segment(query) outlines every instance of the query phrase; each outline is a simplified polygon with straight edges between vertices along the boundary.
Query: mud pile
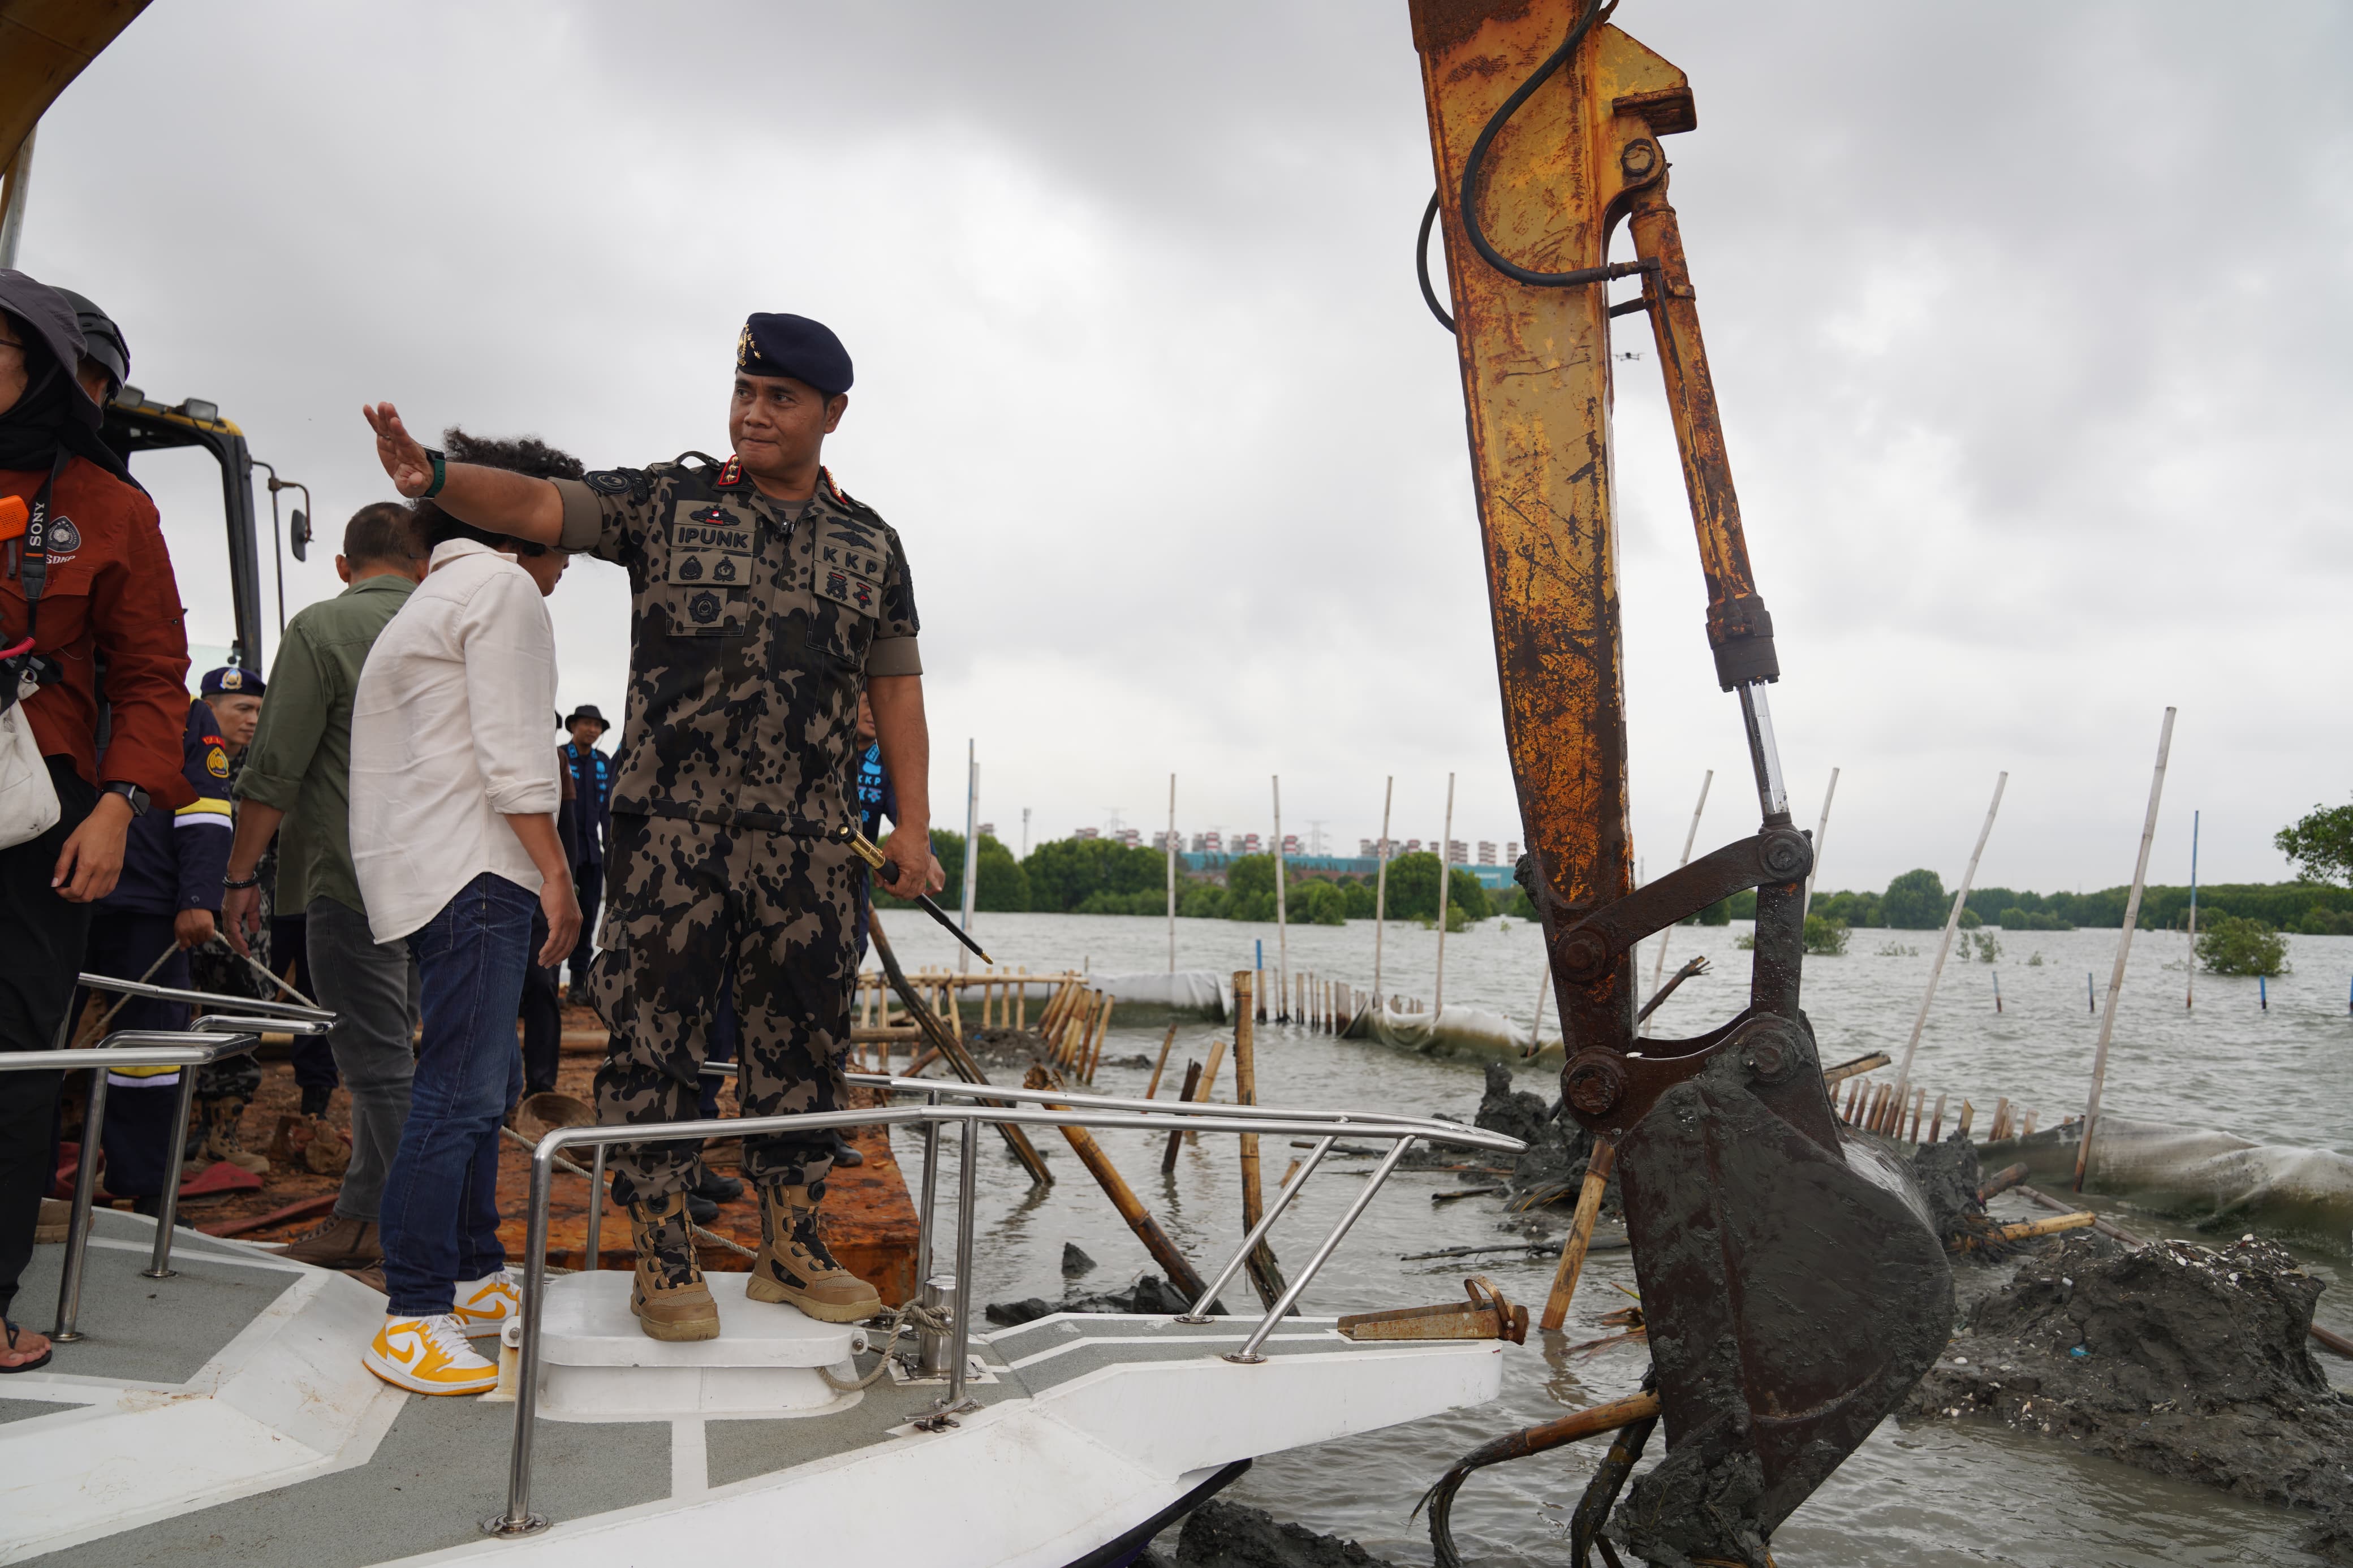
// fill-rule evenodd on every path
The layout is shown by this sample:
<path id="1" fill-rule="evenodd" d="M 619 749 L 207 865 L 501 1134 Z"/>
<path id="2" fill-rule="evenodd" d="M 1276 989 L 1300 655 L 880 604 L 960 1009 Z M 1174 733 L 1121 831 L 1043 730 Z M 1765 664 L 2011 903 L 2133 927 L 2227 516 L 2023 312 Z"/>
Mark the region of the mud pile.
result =
<path id="1" fill-rule="evenodd" d="M 2262 1500 L 2314 1509 L 2322 1515 L 2312 1547 L 2331 1561 L 2353 1563 L 2353 1399 L 2333 1392 L 2307 1349 L 2314 1304 L 2324 1287 L 2278 1246 L 2248 1237 L 2218 1251 L 2178 1241 L 2128 1248 L 2104 1237 L 2078 1233 L 2044 1255 L 2028 1258 L 2009 1285 L 1978 1301 L 1967 1324 L 1903 1408 L 1908 1417 L 1989 1416 L 2168 1477 L 2194 1480 Z"/>
<path id="2" fill-rule="evenodd" d="M 1192 1303 L 1160 1276 L 1147 1273 L 1122 1290 L 1079 1294 L 1066 1286 L 1066 1297 L 1059 1303 L 1039 1297 L 989 1303 L 983 1310 L 987 1322 L 1002 1327 L 1014 1326 L 1058 1312 L 1159 1315 L 1176 1315 L 1189 1312 Z M 1211 1306 L 1211 1315 L 1222 1315 L 1225 1310 L 1221 1301 Z"/>
<path id="3" fill-rule="evenodd" d="M 1279 1522 L 1264 1510 L 1212 1500 L 1188 1515 L 1176 1545 L 1174 1568 L 1388 1568 L 1384 1560 L 1375 1558 L 1355 1542 L 1315 1533 L 1296 1523 Z M 1149 1549 L 1136 1563 L 1136 1568 L 1170 1568 L 1170 1558 Z"/>
<path id="4" fill-rule="evenodd" d="M 1972 1219 L 1981 1219 L 1985 1210 L 1976 1194 L 1984 1179 L 1976 1149 L 1965 1134 L 1957 1131 L 1943 1142 L 1920 1145 L 1910 1161 L 1915 1184 L 1928 1208 L 1933 1226 L 1948 1246 L 1970 1226 Z"/>
<path id="5" fill-rule="evenodd" d="M 1499 1062 L 1486 1067 L 1485 1092 L 1473 1121 L 1476 1126 L 1522 1139 L 1529 1145 L 1514 1161 L 1506 1186 L 1514 1204 L 1574 1205 L 1593 1147 L 1593 1137 L 1568 1116 L 1555 1113 L 1557 1101 L 1549 1102 L 1530 1092 L 1514 1089 L 1511 1069 Z M 1615 1182 L 1603 1198 L 1605 1210 L 1614 1211 Z"/>

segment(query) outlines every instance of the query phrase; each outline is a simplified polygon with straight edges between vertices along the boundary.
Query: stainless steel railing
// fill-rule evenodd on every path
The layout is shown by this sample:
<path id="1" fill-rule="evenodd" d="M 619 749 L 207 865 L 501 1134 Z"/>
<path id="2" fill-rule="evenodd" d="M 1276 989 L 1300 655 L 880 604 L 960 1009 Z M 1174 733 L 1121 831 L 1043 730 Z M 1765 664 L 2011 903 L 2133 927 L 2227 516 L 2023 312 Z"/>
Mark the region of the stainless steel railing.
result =
<path id="1" fill-rule="evenodd" d="M 78 1322 L 106 1104 L 108 1070 L 129 1067 L 179 1067 L 183 1072 L 167 1152 L 166 1177 L 149 1266 L 142 1277 L 161 1279 L 175 1276 L 170 1265 L 175 1229 L 179 1179 L 196 1079 L 196 1068 L 256 1049 L 265 1033 L 320 1034 L 332 1021 L 333 1014 L 308 1007 L 83 973 L 78 983 L 88 989 L 210 1006 L 229 1005 L 237 1012 L 206 1015 L 185 1031 L 119 1030 L 90 1048 L 61 1048 L 72 1010 L 59 1030 L 60 1049 L 0 1053 L 0 1072 L 93 1070 L 69 1221 L 56 1323 L 48 1337 L 58 1343 L 82 1340 Z"/>
<path id="2" fill-rule="evenodd" d="M 920 1106 L 617 1126 L 576 1126 L 551 1130 L 533 1148 L 517 1374 L 516 1408 L 506 1508 L 481 1521 L 485 1534 L 514 1539 L 543 1531 L 550 1521 L 531 1510 L 532 1465 L 546 1274 L 549 1202 L 557 1160 L 568 1147 L 594 1147 L 596 1190 L 590 1194 L 591 1225 L 602 1212 L 604 1152 L 610 1145 L 811 1131 L 867 1125 L 921 1125 L 926 1135 L 918 1241 L 919 1283 L 926 1274 L 934 1241 L 939 1129 L 960 1124 L 957 1260 L 952 1311 L 953 1342 L 946 1392 L 934 1403 L 934 1415 L 944 1419 L 965 1408 L 974 1292 L 971 1270 L 979 1128 L 989 1123 L 1145 1131 L 1318 1135 L 1319 1146 L 1182 1321 L 1201 1321 L 1215 1297 L 1267 1235 L 1341 1133 L 1391 1142 L 1392 1148 L 1312 1255 L 1306 1266 L 1228 1360 L 1246 1365 L 1263 1362 L 1260 1349 L 1352 1227 L 1412 1143 L 1422 1141 L 1516 1153 L 1525 1145 L 1508 1136 L 1443 1121 L 1354 1112 L 1324 1113 L 1198 1102 L 1144 1100 L 998 1086 L 849 1073 L 849 1083 L 926 1097 Z M 998 1101 L 995 1104 L 944 1104 L 943 1099 Z M 733 1064 L 707 1064 L 704 1071 L 729 1072 Z"/>

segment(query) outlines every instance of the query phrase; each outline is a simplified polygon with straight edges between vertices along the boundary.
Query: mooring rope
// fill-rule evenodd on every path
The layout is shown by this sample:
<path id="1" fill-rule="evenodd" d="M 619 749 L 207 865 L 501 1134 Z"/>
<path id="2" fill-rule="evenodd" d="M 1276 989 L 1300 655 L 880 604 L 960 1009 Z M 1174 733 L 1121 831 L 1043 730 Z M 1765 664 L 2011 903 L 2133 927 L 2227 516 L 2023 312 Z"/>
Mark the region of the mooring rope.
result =
<path id="1" fill-rule="evenodd" d="M 889 1309 L 881 1315 L 888 1330 L 878 1336 L 870 1333 L 868 1349 L 881 1352 L 874 1367 L 863 1375 L 850 1382 L 838 1378 L 826 1367 L 817 1369 L 828 1387 L 841 1394 L 860 1391 L 880 1381 L 887 1373 L 892 1363 L 891 1348 L 910 1323 L 922 1331 L 943 1333 L 952 1331 L 953 1324 L 949 1315 L 912 1300 L 896 1308 Z"/>

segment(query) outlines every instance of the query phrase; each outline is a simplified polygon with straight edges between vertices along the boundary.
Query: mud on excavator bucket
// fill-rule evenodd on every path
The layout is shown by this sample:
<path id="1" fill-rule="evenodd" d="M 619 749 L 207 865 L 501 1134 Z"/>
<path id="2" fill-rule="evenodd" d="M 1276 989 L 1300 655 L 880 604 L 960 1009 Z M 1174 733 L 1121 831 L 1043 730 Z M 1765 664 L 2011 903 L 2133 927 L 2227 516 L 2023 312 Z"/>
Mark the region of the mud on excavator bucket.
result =
<path id="1" fill-rule="evenodd" d="M 1695 128 L 1695 107 L 1683 73 L 1604 20 L 1600 0 L 1410 0 L 1437 166 L 1438 198 L 1459 349 L 1510 752 L 1531 855 L 1521 871 L 1541 918 L 1568 1052 L 1562 1084 L 1567 1110 L 1616 1146 L 1617 1170 L 1650 1332 L 1666 1457 L 1630 1486 L 1607 1533 L 1651 1563 L 1765 1563 L 1773 1531 L 1857 1447 L 1928 1366 L 1949 1334 L 1953 1288 L 1942 1247 L 1900 1172 L 1882 1155 L 1841 1138 L 1799 994 L 1810 838 L 1792 826 L 1766 693 L 1778 677 L 1771 622 L 1750 568 L 1660 139 Z M 1649 316 L 1698 534 L 1709 637 L 1721 688 L 1736 698 L 1757 783 L 1760 829 L 1638 890 L 1633 886 L 1609 431 L 1611 317 Z M 1753 888 L 1759 900 L 1749 1005 L 1719 1028 L 1683 1041 L 1637 1037 L 1635 944 L 1738 890 Z M 1611 264 L 1609 241 L 1624 223 L 1634 258 Z M 1640 292 L 1612 303 L 1611 279 L 1637 279 Z"/>

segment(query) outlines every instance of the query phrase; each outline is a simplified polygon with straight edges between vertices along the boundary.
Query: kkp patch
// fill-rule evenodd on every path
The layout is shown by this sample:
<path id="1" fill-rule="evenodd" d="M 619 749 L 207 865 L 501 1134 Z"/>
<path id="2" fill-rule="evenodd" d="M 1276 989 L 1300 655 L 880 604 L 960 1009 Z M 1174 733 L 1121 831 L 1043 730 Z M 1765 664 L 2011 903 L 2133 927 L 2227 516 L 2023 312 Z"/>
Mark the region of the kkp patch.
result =
<path id="1" fill-rule="evenodd" d="M 60 516 L 49 526 L 47 547 L 51 552 L 63 553 L 78 550 L 81 541 L 78 529 L 69 518 Z"/>
<path id="2" fill-rule="evenodd" d="M 719 618 L 721 604 L 717 594 L 706 591 L 695 595 L 689 604 L 689 615 L 697 625 L 710 626 Z"/>
<path id="3" fill-rule="evenodd" d="M 216 745 L 209 749 L 206 759 L 207 770 L 214 777 L 224 780 L 228 778 L 230 771 L 229 760 L 223 747 Z"/>
<path id="4" fill-rule="evenodd" d="M 874 584 L 839 568 L 828 568 L 822 572 L 819 580 L 819 591 L 822 596 L 853 609 L 862 615 L 871 616 L 879 614 L 879 590 Z"/>

